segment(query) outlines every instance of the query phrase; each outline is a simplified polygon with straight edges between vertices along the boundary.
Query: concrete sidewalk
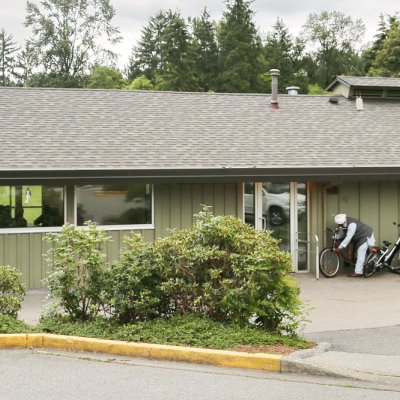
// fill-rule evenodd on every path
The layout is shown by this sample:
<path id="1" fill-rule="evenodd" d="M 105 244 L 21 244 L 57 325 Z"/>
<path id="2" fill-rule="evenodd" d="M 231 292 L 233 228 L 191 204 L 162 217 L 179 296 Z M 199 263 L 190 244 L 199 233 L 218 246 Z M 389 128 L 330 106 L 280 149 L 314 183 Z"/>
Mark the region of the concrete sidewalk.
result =
<path id="1" fill-rule="evenodd" d="M 400 387 L 400 276 L 385 272 L 381 272 L 368 279 L 360 278 L 349 278 L 343 274 L 331 279 L 321 277 L 318 281 L 312 274 L 298 274 L 294 275 L 302 290 L 301 296 L 307 303 L 310 308 L 309 322 L 301 333 L 307 338 L 319 344 L 316 349 L 297 352 L 282 360 L 282 371 L 343 377 L 390 384 Z M 45 289 L 29 290 L 19 317 L 29 324 L 36 324 L 40 317 L 40 310 L 47 293 Z"/>
<path id="2" fill-rule="evenodd" d="M 283 363 L 283 369 L 287 371 L 336 376 L 390 384 L 400 388 L 400 276 L 386 272 L 381 272 L 368 279 L 360 278 L 348 278 L 345 274 L 329 280 L 323 277 L 317 280 L 309 274 L 295 276 L 302 290 L 302 298 L 310 305 L 310 323 L 305 326 L 303 334 L 306 338 L 320 344 L 316 349 L 297 352 L 286 358 Z"/>

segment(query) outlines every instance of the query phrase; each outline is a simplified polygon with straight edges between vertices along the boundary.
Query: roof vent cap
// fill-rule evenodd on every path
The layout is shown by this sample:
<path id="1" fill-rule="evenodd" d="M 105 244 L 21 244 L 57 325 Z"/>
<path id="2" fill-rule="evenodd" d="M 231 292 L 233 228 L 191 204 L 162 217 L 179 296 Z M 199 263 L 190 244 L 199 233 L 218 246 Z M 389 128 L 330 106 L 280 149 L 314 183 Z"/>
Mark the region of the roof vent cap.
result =
<path id="1" fill-rule="evenodd" d="M 286 88 L 287 92 L 288 90 L 288 95 L 290 95 L 294 96 L 298 95 L 298 91 L 301 89 L 297 86 L 289 86 L 287 87 Z"/>
<path id="2" fill-rule="evenodd" d="M 329 102 L 333 104 L 338 104 L 339 102 L 339 98 L 336 96 L 332 96 L 329 98 Z"/>
<path id="3" fill-rule="evenodd" d="M 356 98 L 356 107 L 357 111 L 362 111 L 363 109 L 363 100 L 360 96 Z"/>

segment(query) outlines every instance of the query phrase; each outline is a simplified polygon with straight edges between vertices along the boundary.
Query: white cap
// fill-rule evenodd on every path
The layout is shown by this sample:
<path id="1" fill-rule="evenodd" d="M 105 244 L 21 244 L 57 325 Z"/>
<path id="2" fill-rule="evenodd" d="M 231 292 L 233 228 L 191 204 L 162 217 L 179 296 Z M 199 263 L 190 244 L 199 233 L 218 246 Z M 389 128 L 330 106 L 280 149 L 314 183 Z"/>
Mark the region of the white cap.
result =
<path id="1" fill-rule="evenodd" d="M 346 214 L 339 214 L 335 216 L 335 222 L 336 224 L 341 225 L 345 223 L 346 221 Z"/>

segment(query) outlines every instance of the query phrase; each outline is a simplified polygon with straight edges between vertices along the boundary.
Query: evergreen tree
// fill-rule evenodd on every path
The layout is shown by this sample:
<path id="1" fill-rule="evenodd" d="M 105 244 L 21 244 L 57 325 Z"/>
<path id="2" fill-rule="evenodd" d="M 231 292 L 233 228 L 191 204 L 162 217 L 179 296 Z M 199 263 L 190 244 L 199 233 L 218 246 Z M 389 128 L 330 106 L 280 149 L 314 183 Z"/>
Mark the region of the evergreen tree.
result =
<path id="1" fill-rule="evenodd" d="M 193 39 L 192 48 L 195 63 L 194 68 L 195 73 L 200 89 L 205 92 L 216 89 L 216 84 L 219 70 L 218 67 L 218 46 L 216 36 L 216 24 L 210 20 L 210 15 L 206 9 L 204 9 L 200 17 L 192 20 L 192 32 Z"/>
<path id="2" fill-rule="evenodd" d="M 382 44 L 382 48 L 378 50 L 376 56 L 368 73 L 369 75 L 376 76 L 400 77 L 400 21 L 396 19 L 392 24 L 387 37 Z"/>
<path id="3" fill-rule="evenodd" d="M 3 28 L 0 32 L 0 86 L 10 86 L 14 84 L 13 80 L 15 77 L 15 69 L 17 62 L 16 53 L 19 49 L 14 41 L 12 35 L 8 35 Z"/>
<path id="4" fill-rule="evenodd" d="M 253 19 L 254 13 L 250 7 L 252 0 L 226 0 L 227 9 L 219 26 L 218 38 L 220 49 L 220 77 L 218 85 L 218 91 L 223 92 L 260 92 L 262 89 L 260 77 L 265 70 L 263 62 L 261 38 L 258 34 Z"/>
<path id="5" fill-rule="evenodd" d="M 372 44 L 364 51 L 362 55 L 363 67 L 363 72 L 367 74 L 372 67 L 378 52 L 383 49 L 383 44 L 388 37 L 389 32 L 398 19 L 397 15 L 386 15 L 386 17 L 381 13 L 380 18 L 378 25 L 377 33 L 374 35 L 375 39 Z"/>
<path id="6" fill-rule="evenodd" d="M 164 66 L 161 57 L 161 48 L 163 44 L 163 37 L 165 29 L 168 24 L 170 19 L 174 14 L 170 11 L 161 11 L 154 16 L 150 18 L 149 23 L 142 30 L 140 39 L 137 45 L 133 47 L 129 62 L 127 74 L 129 80 L 133 80 L 138 77 L 143 75 L 152 82 L 153 86 L 156 82 L 156 76 L 163 70 Z"/>
<path id="7" fill-rule="evenodd" d="M 161 61 L 162 67 L 156 77 L 156 87 L 161 90 L 186 91 L 198 91 L 199 87 L 194 72 L 194 62 L 193 49 L 191 45 L 191 38 L 189 34 L 187 24 L 178 12 L 169 14 L 169 20 L 162 34 L 161 57 Z"/>
<path id="8" fill-rule="evenodd" d="M 278 18 L 276 22 L 273 26 L 273 30 L 268 33 L 264 50 L 265 54 L 267 72 L 268 70 L 275 68 L 279 69 L 281 74 L 279 81 L 279 90 L 281 93 L 285 92 L 287 86 L 297 84 L 294 80 L 295 65 L 294 58 L 295 54 L 293 40 L 286 25 Z"/>

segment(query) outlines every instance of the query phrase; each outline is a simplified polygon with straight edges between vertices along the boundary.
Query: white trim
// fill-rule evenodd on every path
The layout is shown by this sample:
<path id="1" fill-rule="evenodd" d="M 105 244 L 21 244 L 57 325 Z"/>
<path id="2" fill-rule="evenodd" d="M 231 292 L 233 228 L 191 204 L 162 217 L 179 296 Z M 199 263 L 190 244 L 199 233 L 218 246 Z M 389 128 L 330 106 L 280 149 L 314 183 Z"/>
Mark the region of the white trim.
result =
<path id="1" fill-rule="evenodd" d="M 67 222 L 67 189 L 66 185 L 62 186 L 52 185 L 44 185 L 32 185 L 29 187 L 34 186 L 61 187 L 63 190 L 63 195 L 64 221 L 63 226 L 51 227 L 46 227 L 34 226 L 30 227 L 10 228 L 0 228 L 0 234 L 12 234 L 45 233 L 61 232 L 64 226 Z M 16 186 L 14 185 L 0 185 L 3 186 Z M 27 185 L 22 185 L 25 186 Z"/>
<path id="2" fill-rule="evenodd" d="M 0 235 L 3 234 L 18 234 L 39 233 L 44 233 L 61 232 L 63 228 L 62 226 L 58 227 L 30 227 L 24 228 L 26 227 L 16 228 L 0 228 Z"/>
<path id="3" fill-rule="evenodd" d="M 290 204 L 289 211 L 290 209 L 289 222 L 290 226 L 289 239 L 289 248 L 288 252 L 292 257 L 292 270 L 296 273 L 308 273 L 310 270 L 309 243 L 307 243 L 307 270 L 298 270 L 298 252 L 299 248 L 298 215 L 298 205 L 297 201 L 298 191 L 298 182 L 291 181 L 289 182 L 290 196 Z M 263 182 L 254 182 L 254 219 L 254 227 L 259 230 L 264 229 L 262 213 L 262 185 L 268 181 Z M 309 237 L 310 225 L 310 191 L 308 183 L 304 182 L 306 186 L 306 211 L 307 231 L 306 236 Z M 242 186 L 243 208 L 243 221 L 245 221 L 245 184 L 243 181 Z"/>
<path id="4" fill-rule="evenodd" d="M 132 225 L 97 225 L 96 223 L 96 227 L 106 231 L 125 231 L 144 230 L 148 230 L 155 229 L 154 225 L 152 224 Z M 85 226 L 76 226 L 75 224 L 76 229 L 80 229 L 82 230 L 89 229 Z"/>
<path id="5" fill-rule="evenodd" d="M 292 257 L 292 268 L 294 272 L 298 272 L 298 218 L 297 195 L 297 182 L 289 182 L 289 191 L 290 195 L 289 199 L 290 205 L 290 216 L 289 220 L 290 226 L 289 238 L 290 253 Z"/>

